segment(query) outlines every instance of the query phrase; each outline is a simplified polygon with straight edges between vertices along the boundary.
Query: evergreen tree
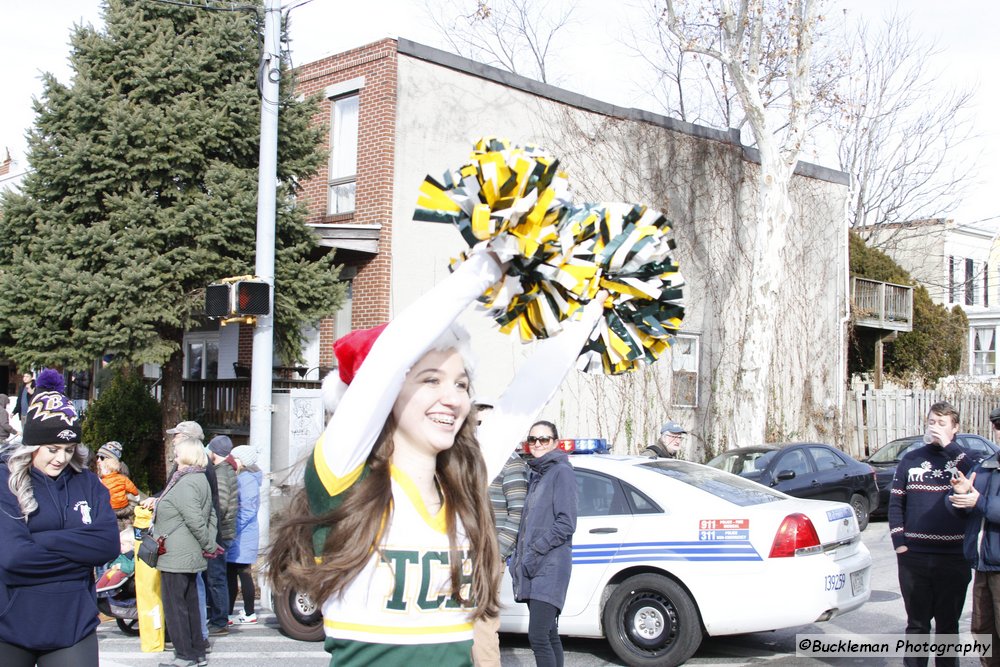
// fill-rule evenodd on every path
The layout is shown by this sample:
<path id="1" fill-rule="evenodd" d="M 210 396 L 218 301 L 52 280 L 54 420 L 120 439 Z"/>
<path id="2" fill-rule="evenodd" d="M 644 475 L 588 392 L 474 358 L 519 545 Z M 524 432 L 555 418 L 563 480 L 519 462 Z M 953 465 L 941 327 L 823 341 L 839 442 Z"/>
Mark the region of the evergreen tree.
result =
<path id="1" fill-rule="evenodd" d="M 263 11 L 222 11 L 232 5 L 209 0 L 201 8 L 136 0 L 107 0 L 104 30 L 78 25 L 72 33 L 70 62 L 75 76 L 68 86 L 45 74 L 43 96 L 35 102 L 36 121 L 29 133 L 29 171 L 19 193 L 5 195 L 0 213 L 0 313 L 0 350 L 25 366 L 55 365 L 83 368 L 109 351 L 129 364 L 158 363 L 163 367 L 163 421 L 171 425 L 181 417 L 182 335 L 203 313 L 205 285 L 223 277 L 254 273 L 260 102 L 257 88 Z M 345 294 L 329 255 L 322 257 L 294 199 L 297 183 L 314 172 L 322 162 L 320 130 L 309 125 L 317 104 L 294 100 L 292 83 L 287 75 L 282 83 L 279 116 L 275 291 L 275 350 L 289 365 L 299 357 L 301 326 L 334 313 Z"/>

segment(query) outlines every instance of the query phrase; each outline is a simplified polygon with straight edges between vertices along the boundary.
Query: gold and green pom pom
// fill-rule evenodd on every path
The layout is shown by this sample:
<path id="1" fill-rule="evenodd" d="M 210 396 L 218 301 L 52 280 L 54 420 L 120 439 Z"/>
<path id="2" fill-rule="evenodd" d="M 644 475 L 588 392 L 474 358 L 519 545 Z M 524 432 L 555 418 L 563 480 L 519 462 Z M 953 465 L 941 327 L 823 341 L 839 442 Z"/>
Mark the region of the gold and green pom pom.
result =
<path id="1" fill-rule="evenodd" d="M 414 220 L 455 224 L 470 247 L 484 243 L 509 265 L 504 277 L 479 298 L 505 333 L 516 332 L 524 342 L 558 334 L 564 322 L 605 289 L 604 315 L 580 355 L 578 367 L 586 372 L 616 374 L 635 370 L 640 363 L 652 363 L 664 353 L 683 320 L 682 281 L 673 253 L 670 223 L 661 212 L 643 206 L 617 203 L 575 204 L 570 198 L 568 181 L 556 158 L 536 146 L 512 146 L 505 140 L 487 137 L 476 142 L 470 161 L 455 172 L 446 172 L 440 181 L 428 176 L 421 185 Z M 464 252 L 450 262 L 453 268 L 467 257 Z"/>

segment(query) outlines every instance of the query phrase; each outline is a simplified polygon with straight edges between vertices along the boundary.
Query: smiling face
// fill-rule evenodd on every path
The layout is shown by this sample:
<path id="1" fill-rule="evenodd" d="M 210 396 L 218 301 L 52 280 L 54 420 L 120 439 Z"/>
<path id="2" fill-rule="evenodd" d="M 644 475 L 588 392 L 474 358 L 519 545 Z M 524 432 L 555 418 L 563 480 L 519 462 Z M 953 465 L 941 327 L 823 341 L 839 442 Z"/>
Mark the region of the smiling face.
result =
<path id="1" fill-rule="evenodd" d="M 539 458 L 555 449 L 558 443 L 554 433 L 549 427 L 543 424 L 537 424 L 530 429 L 527 439 L 526 440 L 530 448 L 530 452 L 534 458 Z"/>
<path id="2" fill-rule="evenodd" d="M 52 444 L 48 445 L 41 445 L 32 455 L 32 464 L 34 467 L 50 477 L 57 477 L 68 465 L 76 451 L 77 444 Z"/>
<path id="3" fill-rule="evenodd" d="M 470 383 L 462 357 L 457 351 L 451 349 L 444 351 L 432 350 L 424 355 L 411 369 L 404 380 L 403 386 L 393 406 L 392 413 L 396 426 L 393 436 L 394 447 L 398 450 L 402 448 L 433 456 L 451 447 L 471 408 Z"/>

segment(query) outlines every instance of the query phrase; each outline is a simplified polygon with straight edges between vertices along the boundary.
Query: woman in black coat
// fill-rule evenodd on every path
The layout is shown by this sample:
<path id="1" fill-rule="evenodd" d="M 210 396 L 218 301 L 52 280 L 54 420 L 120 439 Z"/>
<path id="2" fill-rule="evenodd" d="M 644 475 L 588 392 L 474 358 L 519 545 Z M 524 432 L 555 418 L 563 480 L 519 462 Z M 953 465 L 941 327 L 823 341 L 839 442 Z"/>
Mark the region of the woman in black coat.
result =
<path id="1" fill-rule="evenodd" d="M 515 553 L 510 563 L 515 600 L 529 604 L 529 640 L 537 665 L 563 667 L 563 652 L 558 632 L 558 617 L 564 604 L 572 567 L 572 537 L 576 527 L 577 514 L 575 477 L 566 453 L 557 449 L 558 435 L 555 425 L 547 421 L 538 421 L 531 428 L 525 442 L 533 457 L 528 463 L 531 469 L 529 488 L 522 515 Z"/>

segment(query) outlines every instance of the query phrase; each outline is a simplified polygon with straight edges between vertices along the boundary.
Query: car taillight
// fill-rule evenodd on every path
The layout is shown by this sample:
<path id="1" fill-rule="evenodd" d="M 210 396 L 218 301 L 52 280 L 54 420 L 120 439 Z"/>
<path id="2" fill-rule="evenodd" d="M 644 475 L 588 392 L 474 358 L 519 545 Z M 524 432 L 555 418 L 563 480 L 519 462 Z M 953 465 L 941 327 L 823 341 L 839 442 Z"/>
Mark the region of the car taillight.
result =
<path id="1" fill-rule="evenodd" d="M 775 536 L 769 558 L 791 557 L 819 552 L 822 548 L 816 531 L 810 519 L 803 514 L 797 513 L 785 517 Z"/>

